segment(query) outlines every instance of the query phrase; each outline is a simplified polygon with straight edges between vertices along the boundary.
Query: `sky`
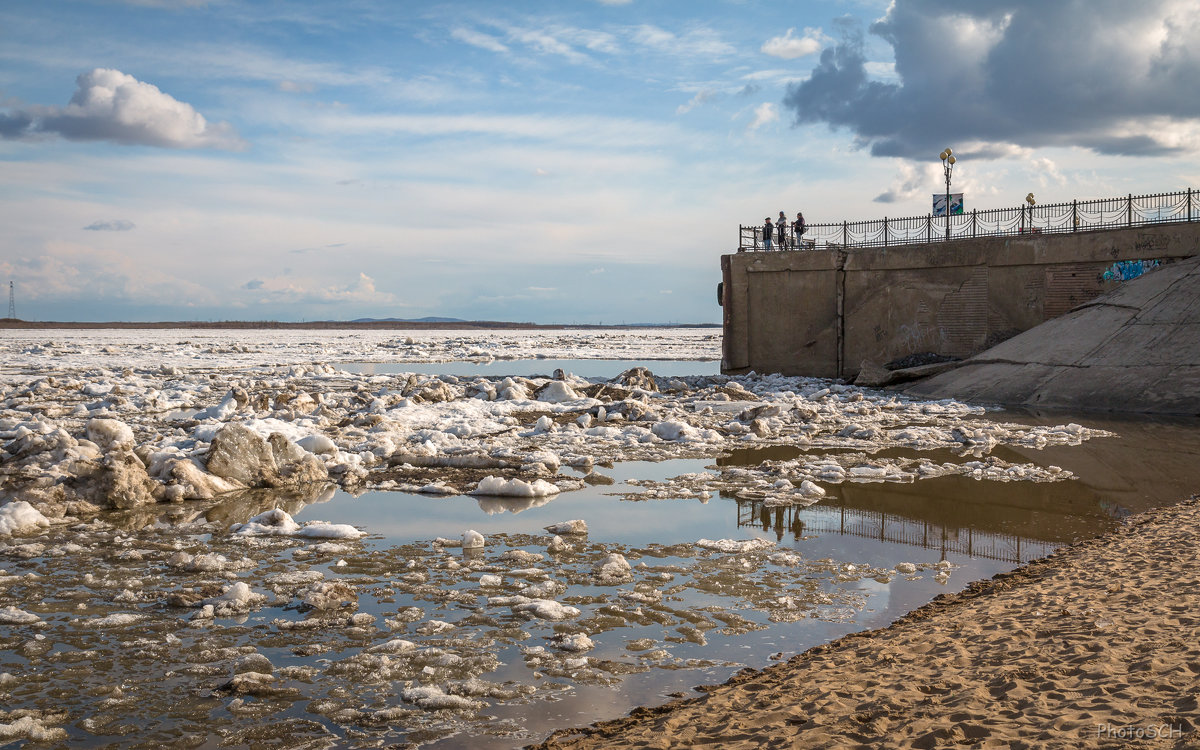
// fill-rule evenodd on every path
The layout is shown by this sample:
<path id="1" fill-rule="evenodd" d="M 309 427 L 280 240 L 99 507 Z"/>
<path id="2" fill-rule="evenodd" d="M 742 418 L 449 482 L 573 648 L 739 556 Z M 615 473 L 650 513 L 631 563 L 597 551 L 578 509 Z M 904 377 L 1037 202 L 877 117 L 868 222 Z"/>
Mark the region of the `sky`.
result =
<path id="1" fill-rule="evenodd" d="M 13 281 L 17 316 L 27 320 L 339 320 L 436 316 L 538 323 L 719 323 L 715 291 L 722 255 L 737 247 L 739 225 L 803 210 L 809 223 L 924 215 L 945 184 L 939 153 L 949 145 L 957 156 L 952 191 L 964 193 L 966 210 L 1018 206 L 1031 191 L 1044 203 L 1200 188 L 1200 5 L 1191 0 L 1001 0 L 955 4 L 922 0 L 585 0 L 427 3 L 404 0 L 56 0 L 0 3 L 0 281 Z"/>

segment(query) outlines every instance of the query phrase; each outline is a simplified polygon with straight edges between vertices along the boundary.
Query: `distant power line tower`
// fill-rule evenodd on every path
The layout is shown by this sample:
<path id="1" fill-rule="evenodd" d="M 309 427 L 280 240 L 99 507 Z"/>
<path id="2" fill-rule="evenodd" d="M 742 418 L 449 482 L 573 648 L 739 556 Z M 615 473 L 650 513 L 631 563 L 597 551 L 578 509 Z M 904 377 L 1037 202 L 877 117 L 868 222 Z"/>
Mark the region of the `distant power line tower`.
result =
<path id="1" fill-rule="evenodd" d="M 14 283 L 10 280 L 10 285 L 9 293 L 7 317 L 11 319 L 16 319 L 15 306 Z"/>

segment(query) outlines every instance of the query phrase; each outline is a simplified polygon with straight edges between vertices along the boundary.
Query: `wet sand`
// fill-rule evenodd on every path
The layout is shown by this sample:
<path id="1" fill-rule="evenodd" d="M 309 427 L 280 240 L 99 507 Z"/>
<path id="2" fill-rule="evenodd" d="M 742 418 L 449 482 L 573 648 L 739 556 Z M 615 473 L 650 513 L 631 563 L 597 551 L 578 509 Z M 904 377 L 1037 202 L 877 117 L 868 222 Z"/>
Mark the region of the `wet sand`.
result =
<path id="1" fill-rule="evenodd" d="M 959 594 L 940 597 L 886 628 L 849 635 L 761 671 L 747 670 L 699 697 L 635 711 L 627 717 L 553 735 L 538 748 L 653 748 L 710 746 L 724 748 L 906 748 L 959 747 L 1064 748 L 1087 747 L 1196 747 L 1200 742 L 1200 557 L 1196 543 L 1200 522 L 1200 495 L 1185 502 L 1133 516 L 1115 532 L 1069 546 L 1012 572 L 975 583 Z"/>

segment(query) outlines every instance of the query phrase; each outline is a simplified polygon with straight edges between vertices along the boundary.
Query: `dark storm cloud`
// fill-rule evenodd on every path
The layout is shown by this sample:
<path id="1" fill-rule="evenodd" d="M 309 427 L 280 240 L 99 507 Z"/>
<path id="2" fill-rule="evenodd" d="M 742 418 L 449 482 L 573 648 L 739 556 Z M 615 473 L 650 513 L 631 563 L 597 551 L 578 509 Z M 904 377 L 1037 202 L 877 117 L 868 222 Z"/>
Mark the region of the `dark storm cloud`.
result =
<path id="1" fill-rule="evenodd" d="M 825 50 L 809 79 L 789 86 L 783 104 L 793 112 L 795 124 L 822 123 L 848 130 L 875 155 L 928 159 L 948 144 L 976 143 L 972 156 L 994 158 L 1017 146 L 1080 146 L 1103 154 L 1160 155 L 1199 145 L 1189 140 L 1200 117 L 1200 7 L 1190 0 L 1053 0 L 1005 0 L 949 6 L 929 0 L 896 0 L 885 17 L 869 29 L 893 46 L 898 83 L 869 80 L 862 28 L 848 20 L 836 22 L 839 44 Z"/>

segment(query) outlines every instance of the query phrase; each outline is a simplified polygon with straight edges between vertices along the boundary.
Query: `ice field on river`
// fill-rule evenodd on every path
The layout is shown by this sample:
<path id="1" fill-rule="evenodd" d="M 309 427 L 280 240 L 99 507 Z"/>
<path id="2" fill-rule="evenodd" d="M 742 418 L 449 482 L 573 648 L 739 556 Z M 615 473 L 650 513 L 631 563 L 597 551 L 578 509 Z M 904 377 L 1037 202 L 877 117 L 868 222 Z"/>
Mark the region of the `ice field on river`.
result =
<path id="1" fill-rule="evenodd" d="M 592 721 L 762 662 L 764 643 L 786 654 L 816 642 L 865 625 L 872 597 L 918 602 L 955 582 L 966 559 L 903 545 L 820 546 L 795 525 L 786 540 L 778 522 L 853 485 L 911 485 L 955 478 L 980 483 L 1060 483 L 1072 473 L 1020 457 L 1049 446 L 1074 446 L 1109 433 L 1076 424 L 1024 425 L 993 418 L 981 408 L 950 401 L 925 402 L 822 380 L 776 376 L 716 376 L 721 334 L 713 329 L 465 331 L 82 330 L 4 331 L 0 348 L 0 738 L 124 745 L 371 747 L 386 743 L 512 747 L 536 741 L 553 728 Z M 641 363 L 616 374 L 588 375 L 590 361 Z M 475 363 L 480 374 L 431 374 L 435 363 Z M 743 503 L 752 503 L 763 525 L 733 524 Z"/>

